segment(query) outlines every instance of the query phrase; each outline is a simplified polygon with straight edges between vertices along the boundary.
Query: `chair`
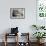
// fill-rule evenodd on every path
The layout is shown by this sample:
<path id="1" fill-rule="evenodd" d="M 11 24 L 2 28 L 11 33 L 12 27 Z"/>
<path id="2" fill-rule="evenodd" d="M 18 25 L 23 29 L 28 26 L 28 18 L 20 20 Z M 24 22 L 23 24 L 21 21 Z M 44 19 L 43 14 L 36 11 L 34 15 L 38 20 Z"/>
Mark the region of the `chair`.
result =
<path id="1" fill-rule="evenodd" d="M 21 40 L 22 39 L 23 40 L 25 41 L 23 41 L 19 42 L 19 46 L 30 46 L 29 37 L 29 33 L 21 33 L 21 37 L 23 37 L 19 39 Z M 24 39 L 25 39 L 26 40 L 24 40 Z"/>

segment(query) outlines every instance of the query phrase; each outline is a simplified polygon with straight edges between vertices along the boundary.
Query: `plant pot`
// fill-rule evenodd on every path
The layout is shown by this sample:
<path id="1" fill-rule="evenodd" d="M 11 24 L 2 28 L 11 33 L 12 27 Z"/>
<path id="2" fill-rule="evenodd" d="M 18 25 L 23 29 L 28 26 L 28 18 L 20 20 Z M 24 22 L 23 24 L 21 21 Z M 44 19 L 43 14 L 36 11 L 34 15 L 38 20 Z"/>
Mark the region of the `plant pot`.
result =
<path id="1" fill-rule="evenodd" d="M 44 40 L 46 39 L 40 39 L 40 43 L 44 43 Z"/>
<path id="2" fill-rule="evenodd" d="M 43 43 L 45 39 L 39 39 L 36 41 L 40 44 Z"/>

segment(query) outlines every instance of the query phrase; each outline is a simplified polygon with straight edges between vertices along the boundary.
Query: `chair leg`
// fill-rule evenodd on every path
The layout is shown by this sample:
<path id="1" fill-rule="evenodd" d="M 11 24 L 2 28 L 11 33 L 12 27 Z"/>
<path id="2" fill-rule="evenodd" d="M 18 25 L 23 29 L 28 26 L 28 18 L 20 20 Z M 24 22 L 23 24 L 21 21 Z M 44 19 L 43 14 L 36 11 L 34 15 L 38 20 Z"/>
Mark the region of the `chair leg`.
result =
<path id="1" fill-rule="evenodd" d="M 7 42 L 5 41 L 4 45 L 5 43 L 5 46 L 7 46 Z"/>
<path id="2" fill-rule="evenodd" d="M 4 43 L 5 41 L 5 46 L 7 46 L 7 34 L 5 34 L 5 40 Z"/>

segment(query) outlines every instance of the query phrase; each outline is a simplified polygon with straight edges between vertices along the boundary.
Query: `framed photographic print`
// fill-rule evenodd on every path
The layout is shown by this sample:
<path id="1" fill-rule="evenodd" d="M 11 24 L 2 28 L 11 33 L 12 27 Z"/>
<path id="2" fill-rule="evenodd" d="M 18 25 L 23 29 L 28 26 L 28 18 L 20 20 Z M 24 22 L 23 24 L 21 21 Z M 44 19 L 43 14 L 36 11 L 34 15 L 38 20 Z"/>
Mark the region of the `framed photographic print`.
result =
<path id="1" fill-rule="evenodd" d="M 13 19 L 24 19 L 25 17 L 25 8 L 10 8 L 10 18 Z"/>

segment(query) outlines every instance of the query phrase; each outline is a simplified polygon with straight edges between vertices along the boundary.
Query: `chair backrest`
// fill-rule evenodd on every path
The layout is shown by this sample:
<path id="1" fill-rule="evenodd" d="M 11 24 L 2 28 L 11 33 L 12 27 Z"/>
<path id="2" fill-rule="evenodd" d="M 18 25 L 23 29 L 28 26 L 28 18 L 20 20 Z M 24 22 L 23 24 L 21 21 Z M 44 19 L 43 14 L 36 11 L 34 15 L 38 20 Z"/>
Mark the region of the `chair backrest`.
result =
<path id="1" fill-rule="evenodd" d="M 19 41 L 22 42 L 28 42 L 29 40 L 29 33 L 21 33 L 21 35 L 19 37 Z"/>

